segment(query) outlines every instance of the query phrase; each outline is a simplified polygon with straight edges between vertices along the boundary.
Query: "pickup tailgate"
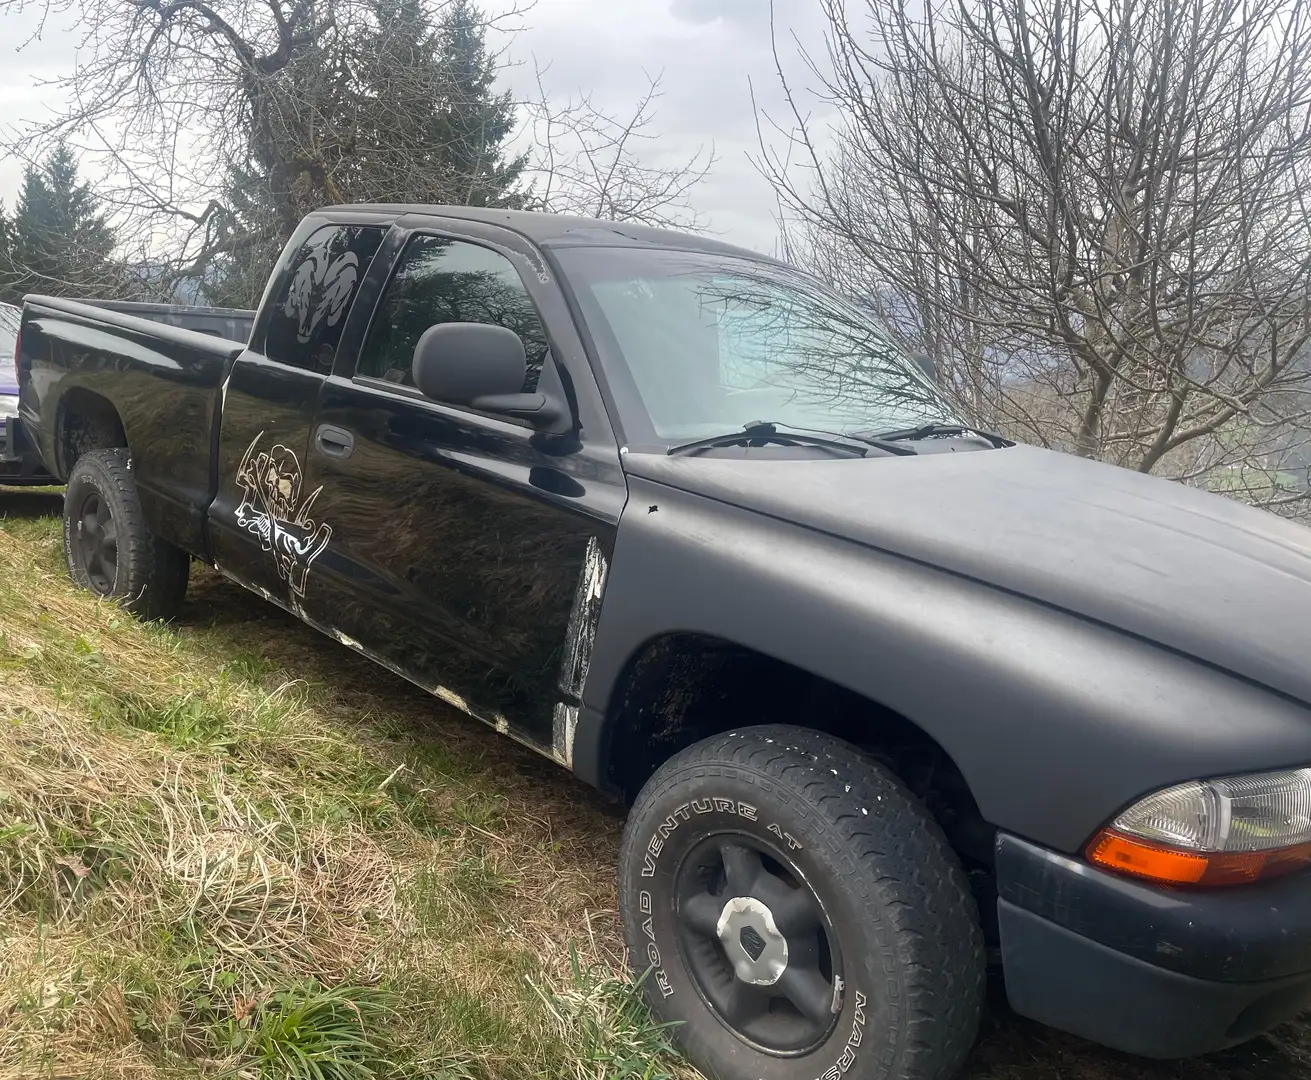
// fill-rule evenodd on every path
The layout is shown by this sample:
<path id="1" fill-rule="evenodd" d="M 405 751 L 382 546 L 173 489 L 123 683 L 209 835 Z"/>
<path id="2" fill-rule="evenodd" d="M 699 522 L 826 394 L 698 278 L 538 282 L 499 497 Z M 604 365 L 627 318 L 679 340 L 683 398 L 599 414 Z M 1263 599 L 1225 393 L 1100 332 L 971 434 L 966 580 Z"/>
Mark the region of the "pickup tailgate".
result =
<path id="1" fill-rule="evenodd" d="M 149 527 L 160 536 L 193 553 L 204 555 L 203 517 L 216 485 L 215 448 L 224 379 L 245 343 L 78 301 L 36 295 L 25 298 L 18 359 L 21 417 L 50 470 L 63 479 L 83 449 L 122 444 L 123 435 L 134 449 L 133 465 Z"/>

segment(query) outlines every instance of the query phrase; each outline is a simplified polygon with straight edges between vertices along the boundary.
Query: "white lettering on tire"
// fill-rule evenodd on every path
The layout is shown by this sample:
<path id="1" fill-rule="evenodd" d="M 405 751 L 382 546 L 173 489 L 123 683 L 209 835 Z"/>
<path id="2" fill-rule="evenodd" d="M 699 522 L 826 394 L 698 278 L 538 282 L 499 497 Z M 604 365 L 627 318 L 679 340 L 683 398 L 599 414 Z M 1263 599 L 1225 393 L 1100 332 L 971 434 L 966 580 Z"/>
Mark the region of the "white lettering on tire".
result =
<path id="1" fill-rule="evenodd" d="M 849 1072 L 856 1061 L 856 1051 L 863 1039 L 863 1031 L 866 1021 L 865 1007 L 868 999 L 859 989 L 855 993 L 855 1007 L 851 1033 L 836 1063 L 818 1076 L 815 1080 L 838 1080 Z"/>
<path id="2" fill-rule="evenodd" d="M 772 823 L 768 825 L 768 831 L 772 833 L 787 843 L 789 850 L 797 850 L 802 847 L 801 843 L 794 838 L 791 834 L 781 830 L 777 824 Z"/>
<path id="3" fill-rule="evenodd" d="M 674 992 L 666 971 L 662 968 L 659 950 L 656 943 L 652 918 L 653 902 L 650 892 L 641 891 L 639 895 L 639 911 L 646 916 L 642 923 L 642 929 L 648 940 L 646 948 L 647 957 L 653 967 L 652 976 L 664 999 L 672 996 Z"/>
<path id="4" fill-rule="evenodd" d="M 655 875 L 656 861 L 660 856 L 669 835 L 694 814 L 702 815 L 714 812 L 732 814 L 750 821 L 758 821 L 758 809 L 750 804 L 721 797 L 714 797 L 705 799 L 694 799 L 675 808 L 656 828 L 649 841 L 644 855 L 641 876 L 649 878 Z M 785 842 L 790 850 L 799 850 L 802 846 L 801 842 L 772 822 L 767 829 Z"/>
<path id="5" fill-rule="evenodd" d="M 677 807 L 655 828 L 643 857 L 642 877 L 653 877 L 667 838 L 694 814 L 701 815 L 714 812 L 733 814 L 752 821 L 758 820 L 758 808 L 747 803 L 719 797 L 694 799 Z M 841 1080 L 855 1064 L 867 1019 L 866 1013 L 867 995 L 856 989 L 852 1029 L 840 1055 L 834 1064 L 817 1076 L 814 1080 Z M 653 918 L 653 900 L 650 893 L 644 890 L 639 892 L 639 910 L 645 917 L 640 925 L 647 939 L 646 956 L 653 969 L 651 975 L 663 998 L 672 997 L 674 991 L 662 962 L 654 931 Z M 802 843 L 775 823 L 767 823 L 767 830 L 786 844 L 789 850 L 800 850 Z"/>

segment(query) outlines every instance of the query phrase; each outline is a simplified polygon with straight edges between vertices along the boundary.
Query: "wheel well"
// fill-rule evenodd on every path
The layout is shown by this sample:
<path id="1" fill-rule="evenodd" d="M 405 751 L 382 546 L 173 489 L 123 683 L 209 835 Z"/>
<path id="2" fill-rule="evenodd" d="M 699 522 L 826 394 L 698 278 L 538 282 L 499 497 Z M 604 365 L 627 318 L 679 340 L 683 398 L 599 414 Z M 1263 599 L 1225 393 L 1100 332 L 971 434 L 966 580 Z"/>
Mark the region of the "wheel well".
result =
<path id="1" fill-rule="evenodd" d="M 62 477 L 67 478 L 78 458 L 89 451 L 128 446 L 125 431 L 117 410 L 109 400 L 93 392 L 78 387 L 68 391 L 60 401 L 56 431 L 57 466 Z"/>
<path id="2" fill-rule="evenodd" d="M 693 634 L 672 634 L 652 642 L 630 663 L 623 677 L 611 718 L 606 780 L 631 802 L 650 775 L 671 756 L 692 743 L 738 726 L 779 723 L 819 730 L 851 742 L 881 761 L 927 806 L 960 856 L 976 866 L 991 866 L 994 830 L 984 820 L 960 770 L 937 742 L 906 717 L 865 696 L 768 655 L 719 639 Z"/>

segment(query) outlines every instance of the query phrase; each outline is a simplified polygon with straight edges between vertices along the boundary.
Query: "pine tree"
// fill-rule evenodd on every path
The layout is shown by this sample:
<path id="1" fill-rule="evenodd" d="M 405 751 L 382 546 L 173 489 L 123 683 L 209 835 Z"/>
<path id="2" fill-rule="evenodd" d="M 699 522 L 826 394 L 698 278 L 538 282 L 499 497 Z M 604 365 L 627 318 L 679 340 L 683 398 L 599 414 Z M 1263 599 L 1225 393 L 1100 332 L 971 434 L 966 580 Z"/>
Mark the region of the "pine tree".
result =
<path id="1" fill-rule="evenodd" d="M 304 214 L 329 203 L 372 202 L 448 203 L 511 208 L 525 204 L 521 180 L 528 156 L 512 154 L 506 145 L 517 123 L 512 95 L 495 91 L 498 63 L 486 46 L 486 21 L 473 0 L 450 0 L 434 15 L 432 0 L 371 0 L 372 24 L 302 53 L 264 85 L 270 123 L 253 126 L 247 159 L 230 165 L 225 220 L 194 269 L 210 302 L 251 303 L 278 250 Z"/>
<path id="2" fill-rule="evenodd" d="M 514 205 L 521 197 L 516 186 L 525 167 L 527 156 L 507 157 L 504 143 L 515 127 L 515 111 L 510 92 L 495 93 L 497 65 L 487 49 L 485 24 L 481 12 L 471 0 L 453 0 L 436 28 L 436 66 L 445 95 L 434 116 L 434 134 L 452 186 L 451 201 L 467 205 L 488 206 Z"/>
<path id="3" fill-rule="evenodd" d="M 69 147 L 61 145 L 43 163 L 26 167 L 15 210 L 5 224 L 2 268 L 4 291 L 13 299 L 31 291 L 55 295 L 100 296 L 118 291 L 122 268 L 112 260 L 116 238 L 88 184 L 78 180 L 76 159 Z"/>
<path id="4" fill-rule="evenodd" d="M 527 157 L 509 155 L 504 144 L 515 128 L 515 108 L 509 92 L 496 93 L 497 62 L 486 48 L 486 21 L 473 0 L 451 0 L 434 21 L 424 0 L 374 0 L 377 28 L 364 64 L 355 70 L 363 91 L 348 102 L 354 115 L 362 118 L 353 166 L 341 172 L 343 194 L 349 190 L 355 198 L 513 207 L 523 202 L 518 185 Z"/>
<path id="5" fill-rule="evenodd" d="M 190 266 L 183 276 L 193 278 L 206 304 L 244 308 L 256 306 L 284 242 L 267 177 L 248 167 L 231 165 L 228 176 L 226 204 L 205 257 Z"/>
<path id="6" fill-rule="evenodd" d="M 17 282 L 13 267 L 13 249 L 14 243 L 12 219 L 4 209 L 3 203 L 0 203 L 0 302 L 13 302 L 22 294 L 17 294 Z"/>

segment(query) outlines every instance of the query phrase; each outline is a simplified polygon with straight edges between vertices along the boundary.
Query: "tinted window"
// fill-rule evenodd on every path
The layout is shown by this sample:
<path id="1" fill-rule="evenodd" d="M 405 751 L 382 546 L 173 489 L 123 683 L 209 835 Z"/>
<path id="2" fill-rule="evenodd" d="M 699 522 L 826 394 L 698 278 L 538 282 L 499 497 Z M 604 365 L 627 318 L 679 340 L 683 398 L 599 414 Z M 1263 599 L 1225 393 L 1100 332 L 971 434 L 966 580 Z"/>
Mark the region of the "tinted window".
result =
<path id="1" fill-rule="evenodd" d="M 530 298 L 514 267 L 505 256 L 479 245 L 440 237 L 419 235 L 411 239 L 380 302 L 358 363 L 357 374 L 413 386 L 411 370 L 415 345 L 423 332 L 433 325 L 446 322 L 475 322 L 499 325 L 514 330 L 524 343 L 529 368 L 523 392 L 535 391 L 547 347 L 544 331 Z"/>
<path id="2" fill-rule="evenodd" d="M 384 230 L 376 226 L 332 226 L 325 226 L 312 234 L 290 260 L 290 273 L 272 303 L 264 353 L 270 358 L 292 366 L 329 373 L 352 300 L 383 238 Z"/>

